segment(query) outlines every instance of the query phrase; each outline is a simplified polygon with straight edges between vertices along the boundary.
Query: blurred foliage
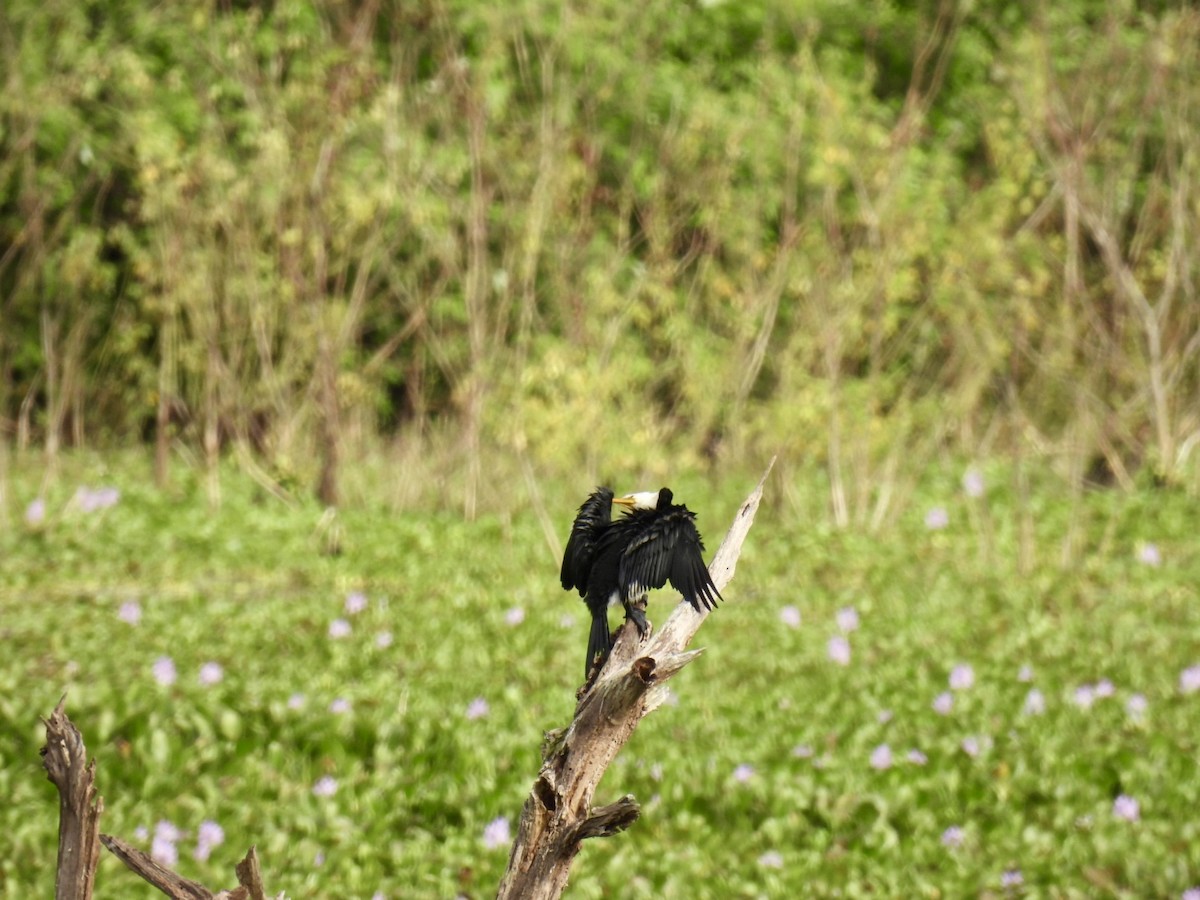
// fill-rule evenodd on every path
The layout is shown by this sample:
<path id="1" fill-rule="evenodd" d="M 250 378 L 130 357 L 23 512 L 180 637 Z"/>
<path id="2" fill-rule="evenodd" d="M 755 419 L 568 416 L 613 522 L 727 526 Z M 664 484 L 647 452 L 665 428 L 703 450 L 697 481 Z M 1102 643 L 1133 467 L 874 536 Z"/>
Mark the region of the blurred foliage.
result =
<path id="1" fill-rule="evenodd" d="M 1072 505 L 1044 467 L 1032 472 L 1034 559 L 1020 563 L 1021 499 L 1010 467 L 996 463 L 977 471 L 978 488 L 963 490 L 958 466 L 932 466 L 887 540 L 822 522 L 820 478 L 801 477 L 792 508 L 773 474 L 733 582 L 697 637 L 706 652 L 670 685 L 675 699 L 644 720 L 599 787 L 598 804 L 630 791 L 642 802 L 643 816 L 626 834 L 586 844 L 572 866 L 571 896 L 683 898 L 778 897 L 1177 897 L 1200 883 L 1198 692 L 1183 673 L 1200 674 L 1195 503 L 1181 491 L 1088 492 Z M 149 849 L 148 832 L 165 819 L 180 829 L 178 872 L 215 887 L 232 882 L 232 865 L 256 843 L 269 889 L 296 898 L 489 896 L 507 863 L 508 841 L 488 847 L 484 830 L 498 818 L 514 827 L 538 766 L 543 732 L 569 722 L 588 623 L 585 605 L 557 585 L 557 562 L 529 508 L 510 507 L 466 523 L 454 512 L 394 511 L 378 497 L 340 512 L 342 553 L 321 553 L 326 509 L 311 499 L 284 506 L 243 473 L 226 470 L 221 508 L 206 503 L 202 468 L 180 466 L 169 493 L 152 488 L 144 453 L 66 454 L 40 520 L 0 530 L 0 828 L 0 895 L 49 896 L 55 867 L 56 795 L 37 767 L 45 717 L 63 695 L 96 763 L 106 831 Z M 704 491 L 701 477 L 676 483 L 714 548 L 755 479 L 743 477 Z M 160 898 L 104 852 L 97 882 L 100 897 Z M 544 485 L 556 535 L 564 538 L 582 491 L 567 479 Z M 23 502 L 42 492 L 42 464 L 17 464 L 12 485 Z M 975 673 L 944 716 L 931 707 L 963 663 Z M 221 825 L 226 839 L 207 860 L 193 857 L 204 820 Z M 1079 564 L 1064 572 L 1058 547 L 1074 528 L 1082 529 Z M 1121 821 L 1112 810 L 1121 793 L 1140 802 L 1140 822 Z M 850 664 L 831 662 L 826 645 L 846 627 Z M 673 603 L 666 591 L 650 596 L 649 616 L 660 625 Z M 1076 689 L 1108 681 L 1112 693 L 1080 706 Z M 79 498 L 86 488 L 110 492 L 113 504 L 89 509 Z M 155 663 L 170 656 L 177 680 L 159 684 Z M 1001 890 L 1003 872 L 1021 871 L 1024 890 Z M 1023 712 L 1030 690 L 1042 692 L 1044 713 Z M 945 510 L 945 528 L 923 525 L 929 507 Z M 952 825 L 966 833 L 957 850 L 941 842 Z M 886 743 L 892 766 L 872 767 L 872 754 Z M 210 662 L 221 666 L 220 681 L 200 676 Z"/>
<path id="2" fill-rule="evenodd" d="M 515 453 L 546 471 L 691 468 L 777 452 L 825 462 L 838 520 L 894 520 L 921 467 L 938 451 L 1060 453 L 1071 479 L 1133 482 L 1138 470 L 1195 483 L 1200 401 L 1197 223 L 1200 218 L 1200 13 L 1186 4 L 846 4 L 830 0 L 560 5 L 528 0 L 499 6 L 463 0 L 162 4 L 12 0 L 0 17 L 0 431 L 19 446 L 171 440 L 186 451 L 244 449 L 278 479 L 314 480 L 319 456 L 331 467 L 382 444 L 424 447 L 433 436 L 469 455 Z"/>

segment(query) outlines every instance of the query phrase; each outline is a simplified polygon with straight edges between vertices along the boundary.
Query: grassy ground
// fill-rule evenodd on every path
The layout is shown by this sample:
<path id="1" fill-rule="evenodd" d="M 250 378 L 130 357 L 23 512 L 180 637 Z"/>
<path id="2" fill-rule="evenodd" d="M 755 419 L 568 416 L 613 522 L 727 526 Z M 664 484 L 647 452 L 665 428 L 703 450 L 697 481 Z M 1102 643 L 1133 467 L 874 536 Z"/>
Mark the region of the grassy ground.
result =
<path id="1" fill-rule="evenodd" d="M 1177 897 L 1200 882 L 1200 689 L 1200 611 L 1194 501 L 1173 492 L 1093 493 L 1071 502 L 1048 476 L 1018 510 L 1001 469 L 983 469 L 982 497 L 967 496 L 958 470 L 933 474 L 899 528 L 874 536 L 827 527 L 817 479 L 796 483 L 793 502 L 769 496 L 724 603 L 698 635 L 708 652 L 674 682 L 678 702 L 649 717 L 601 786 L 601 802 L 630 791 L 644 802 L 644 818 L 627 834 L 585 845 L 571 878 L 571 897 Z M 182 471 L 168 497 L 151 490 L 143 463 L 75 459 L 45 495 L 44 519 L 25 521 L 42 473 L 17 470 L 0 556 L 0 895 L 47 897 L 53 880 L 57 801 L 39 769 L 40 721 L 63 694 L 98 763 L 104 830 L 178 855 L 182 873 L 222 887 L 249 843 L 258 843 L 270 888 L 297 897 L 485 897 L 493 893 L 507 858 L 504 822 L 514 823 L 536 770 L 542 731 L 568 721 L 586 640 L 585 608 L 557 587 L 557 562 L 522 494 L 509 511 L 465 525 L 455 514 L 392 514 L 380 506 L 341 514 L 341 555 L 327 555 L 318 507 L 289 508 L 230 472 L 219 509 L 210 509 L 196 480 Z M 677 485 L 677 496 L 698 512 L 712 551 L 756 472 L 711 489 L 694 480 Z M 100 896 L 155 897 L 105 853 L 98 878 Z M 555 524 L 563 536 L 588 484 L 546 490 Z M 1016 565 L 1021 517 L 1032 527 L 1028 573 Z M 665 615 L 666 595 L 650 600 L 651 620 Z M 115 497 L 76 492 L 110 485 Z"/>

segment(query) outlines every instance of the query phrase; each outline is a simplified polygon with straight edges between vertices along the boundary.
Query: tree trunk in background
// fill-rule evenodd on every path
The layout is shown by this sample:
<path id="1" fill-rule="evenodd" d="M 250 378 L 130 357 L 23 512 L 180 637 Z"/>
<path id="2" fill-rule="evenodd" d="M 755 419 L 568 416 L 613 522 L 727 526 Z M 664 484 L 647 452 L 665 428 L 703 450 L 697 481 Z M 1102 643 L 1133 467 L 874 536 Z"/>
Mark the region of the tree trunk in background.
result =
<path id="1" fill-rule="evenodd" d="M 338 466 L 339 404 L 334 353 L 328 334 L 322 333 L 318 347 L 319 414 L 320 418 L 318 451 L 322 462 L 317 493 L 319 501 L 328 506 L 336 506 L 338 502 Z"/>

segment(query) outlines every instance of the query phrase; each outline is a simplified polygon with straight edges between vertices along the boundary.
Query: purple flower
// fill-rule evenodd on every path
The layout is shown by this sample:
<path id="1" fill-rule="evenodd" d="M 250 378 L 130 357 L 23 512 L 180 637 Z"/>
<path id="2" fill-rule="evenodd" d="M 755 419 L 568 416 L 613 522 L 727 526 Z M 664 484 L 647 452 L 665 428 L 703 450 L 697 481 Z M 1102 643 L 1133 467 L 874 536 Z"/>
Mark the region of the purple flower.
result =
<path id="1" fill-rule="evenodd" d="M 292 710 L 297 710 L 302 709 L 306 702 L 305 694 L 298 692 L 291 694 L 287 702 L 287 707 Z"/>
<path id="2" fill-rule="evenodd" d="M 877 714 L 877 722 L 880 724 L 886 724 L 892 720 L 894 715 L 891 709 L 882 709 Z"/>
<path id="3" fill-rule="evenodd" d="M 314 857 L 314 867 L 322 867 L 326 859 L 326 853 L 322 850 L 318 850 Z"/>
<path id="4" fill-rule="evenodd" d="M 510 626 L 516 626 L 522 623 L 525 618 L 525 611 L 520 607 L 511 607 L 505 614 L 505 622 Z"/>
<path id="5" fill-rule="evenodd" d="M 175 665 L 172 659 L 167 656 L 161 656 L 153 662 L 152 673 L 154 678 L 158 684 L 165 687 L 173 685 L 177 678 L 177 673 Z"/>
<path id="6" fill-rule="evenodd" d="M 951 711 L 953 707 L 954 701 L 953 695 L 948 692 L 943 692 L 936 697 L 931 705 L 934 711 L 941 715 L 948 715 Z"/>
<path id="7" fill-rule="evenodd" d="M 978 756 L 982 748 L 982 743 L 979 738 L 972 736 L 968 736 L 963 738 L 960 745 L 965 754 L 973 758 Z"/>
<path id="8" fill-rule="evenodd" d="M 890 748 L 886 743 L 878 746 L 874 749 L 870 756 L 870 764 L 872 768 L 882 771 L 890 768 L 893 763 L 893 756 Z"/>
<path id="9" fill-rule="evenodd" d="M 649 772 L 652 779 L 656 781 L 661 781 L 663 777 L 664 771 L 662 764 L 658 762 L 651 764 Z"/>
<path id="10" fill-rule="evenodd" d="M 178 851 L 175 843 L 156 834 L 152 841 L 150 855 L 154 861 L 168 868 L 174 867 L 178 861 Z"/>
<path id="11" fill-rule="evenodd" d="M 947 510 L 943 507 L 932 507 L 926 514 L 924 521 L 926 528 L 930 530 L 940 530 L 948 526 L 949 520 Z"/>
<path id="12" fill-rule="evenodd" d="M 223 667 L 217 662 L 210 661 L 203 664 L 200 669 L 198 678 L 201 685 L 206 686 L 212 686 L 220 682 L 223 678 Z"/>
<path id="13" fill-rule="evenodd" d="M 319 778 L 314 784 L 312 788 L 313 795 L 319 797 L 331 797 L 336 793 L 338 785 L 336 779 L 328 775 Z"/>
<path id="14" fill-rule="evenodd" d="M 780 611 L 779 616 L 782 623 L 792 628 L 798 628 L 801 624 L 801 614 L 798 608 L 793 605 L 786 605 Z"/>
<path id="15" fill-rule="evenodd" d="M 375 639 L 375 646 L 380 649 L 385 649 L 391 646 L 393 642 L 393 636 L 391 632 L 386 631 L 378 633 Z"/>
<path id="16" fill-rule="evenodd" d="M 750 764 L 742 763 L 737 766 L 733 773 L 734 780 L 740 783 L 744 784 L 749 782 L 755 773 L 754 769 Z"/>
<path id="17" fill-rule="evenodd" d="M 1195 664 L 1183 670 L 1180 675 L 1179 682 L 1180 691 L 1184 694 L 1192 694 L 1200 691 L 1200 664 Z"/>
<path id="18" fill-rule="evenodd" d="M 1019 869 L 1011 869 L 1002 873 L 1000 881 L 1001 887 L 1006 888 L 1018 887 L 1024 884 L 1023 876 Z"/>
<path id="19" fill-rule="evenodd" d="M 1117 818 L 1134 823 L 1140 819 L 1140 807 L 1138 801 L 1134 798 L 1125 794 L 1121 794 L 1114 800 L 1113 807 L 1113 813 Z"/>
<path id="20" fill-rule="evenodd" d="M 40 525 L 44 521 L 46 512 L 46 504 L 43 498 L 39 497 L 28 504 L 25 514 L 26 523 L 32 526 Z"/>
<path id="21" fill-rule="evenodd" d="M 351 625 L 346 619 L 338 618 L 331 622 L 328 629 L 328 636 L 332 639 L 340 639 L 351 635 Z"/>
<path id="22" fill-rule="evenodd" d="M 844 634 L 848 634 L 858 629 L 860 624 L 859 615 L 854 607 L 845 607 L 838 610 L 836 617 L 837 626 Z"/>
<path id="23" fill-rule="evenodd" d="M 1024 702 L 1023 709 L 1024 714 L 1029 715 L 1040 715 L 1044 713 L 1046 708 L 1046 702 L 1043 694 L 1038 688 L 1033 688 L 1027 694 Z"/>
<path id="24" fill-rule="evenodd" d="M 118 613 L 118 618 L 122 621 L 130 625 L 138 625 L 142 616 L 142 610 L 138 601 L 130 600 L 121 604 Z"/>
<path id="25" fill-rule="evenodd" d="M 349 712 L 351 708 L 351 704 L 346 698 L 334 698 L 329 707 L 330 712 L 337 714 L 344 714 Z"/>
<path id="26" fill-rule="evenodd" d="M 1026 664 L 1020 667 L 1017 678 L 1021 682 L 1027 683 L 1033 680 L 1034 674 L 1033 668 L 1030 665 Z"/>
<path id="27" fill-rule="evenodd" d="M 968 664 L 957 664 L 952 670 L 949 677 L 949 685 L 952 690 L 958 691 L 970 689 L 975 684 L 975 676 L 972 667 Z"/>
<path id="28" fill-rule="evenodd" d="M 344 605 L 344 611 L 349 615 L 355 615 L 365 610 L 369 604 L 366 595 L 359 591 L 352 591 L 347 595 Z"/>
<path id="29" fill-rule="evenodd" d="M 1096 698 L 1096 693 L 1093 685 L 1081 685 L 1075 689 L 1073 697 L 1074 703 L 1080 708 L 1086 710 L 1090 709 L 1094 703 Z"/>
<path id="30" fill-rule="evenodd" d="M 135 839 L 140 842 L 144 842 L 149 839 L 149 829 L 144 825 L 140 825 L 135 828 L 134 833 Z"/>
<path id="31" fill-rule="evenodd" d="M 758 864 L 765 868 L 771 868 L 780 869 L 785 864 L 782 856 L 778 851 L 772 850 L 763 853 L 758 860 Z"/>
<path id="32" fill-rule="evenodd" d="M 74 500 L 83 513 L 90 513 L 108 508 L 115 505 L 119 501 L 120 493 L 115 487 L 102 487 L 94 490 L 82 485 L 76 492 Z"/>
<path id="33" fill-rule="evenodd" d="M 482 697 L 475 697 L 469 704 L 466 710 L 465 715 L 467 719 L 473 721 L 484 717 L 489 713 L 490 709 L 488 702 Z"/>
<path id="34" fill-rule="evenodd" d="M 955 825 L 947 828 L 943 833 L 941 837 L 941 843 L 945 846 L 952 849 L 960 847 L 964 840 L 965 835 L 963 829 L 959 826 Z"/>
<path id="35" fill-rule="evenodd" d="M 831 661 L 844 666 L 849 665 L 851 658 L 851 650 L 849 642 L 845 636 L 841 635 L 837 635 L 829 639 L 827 647 L 828 656 Z"/>
<path id="36" fill-rule="evenodd" d="M 182 832 L 172 823 L 167 820 L 160 820 L 155 827 L 151 847 L 151 855 L 154 860 L 164 866 L 173 867 L 178 861 L 176 842 L 183 837 Z"/>
<path id="37" fill-rule="evenodd" d="M 909 749 L 906 755 L 906 758 L 909 763 L 922 766 L 928 763 L 928 757 L 918 749 Z"/>
<path id="38" fill-rule="evenodd" d="M 1146 542 L 1140 545 L 1138 552 L 1138 558 L 1140 562 L 1146 565 L 1156 567 L 1161 565 L 1161 556 L 1159 548 L 1153 543 Z"/>
<path id="39" fill-rule="evenodd" d="M 1129 717 L 1136 720 L 1143 718 L 1148 709 L 1148 702 L 1146 697 L 1140 693 L 1135 693 L 1128 698 L 1126 704 L 1126 712 Z"/>
<path id="40" fill-rule="evenodd" d="M 966 469 L 962 477 L 962 486 L 965 493 L 972 498 L 978 498 L 983 495 L 985 488 L 984 478 L 981 472 L 973 467 Z"/>
<path id="41" fill-rule="evenodd" d="M 811 758 L 814 754 L 813 748 L 807 744 L 797 744 L 792 751 L 792 755 L 797 758 Z"/>
<path id="42" fill-rule="evenodd" d="M 1186 889 L 1181 896 L 1181 900 L 1200 900 L 1200 886 Z"/>
<path id="43" fill-rule="evenodd" d="M 204 820 L 199 827 L 197 835 L 197 845 L 194 852 L 194 856 L 197 860 L 202 862 L 208 859 L 213 848 L 223 843 L 225 838 L 224 832 L 220 825 L 210 820 Z"/>
<path id="44" fill-rule="evenodd" d="M 509 818 L 501 816 L 488 823 L 485 827 L 483 835 L 483 843 L 488 850 L 495 849 L 507 846 L 511 843 L 511 836 Z"/>

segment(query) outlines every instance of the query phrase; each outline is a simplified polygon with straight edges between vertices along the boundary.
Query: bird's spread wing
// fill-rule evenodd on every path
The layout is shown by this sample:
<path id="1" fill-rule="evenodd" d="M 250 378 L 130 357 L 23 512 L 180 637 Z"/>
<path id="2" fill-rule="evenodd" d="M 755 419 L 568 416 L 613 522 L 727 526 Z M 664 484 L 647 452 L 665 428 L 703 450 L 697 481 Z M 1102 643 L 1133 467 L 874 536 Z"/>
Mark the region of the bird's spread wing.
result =
<path id="1" fill-rule="evenodd" d="M 694 522 L 695 515 L 684 507 L 678 507 L 643 526 L 624 552 L 620 561 L 619 580 L 625 597 L 633 597 L 645 590 L 661 588 L 668 580 L 698 612 L 702 608 L 712 609 L 720 596 L 703 561 L 703 543 Z M 628 522 L 632 526 L 635 520 L 630 518 L 617 523 L 623 527 Z"/>
<path id="2" fill-rule="evenodd" d="M 581 596 L 585 593 L 590 573 L 600 538 L 610 525 L 613 490 L 600 486 L 581 506 L 572 528 L 564 554 L 561 571 L 561 582 L 564 589 L 578 588 Z"/>

